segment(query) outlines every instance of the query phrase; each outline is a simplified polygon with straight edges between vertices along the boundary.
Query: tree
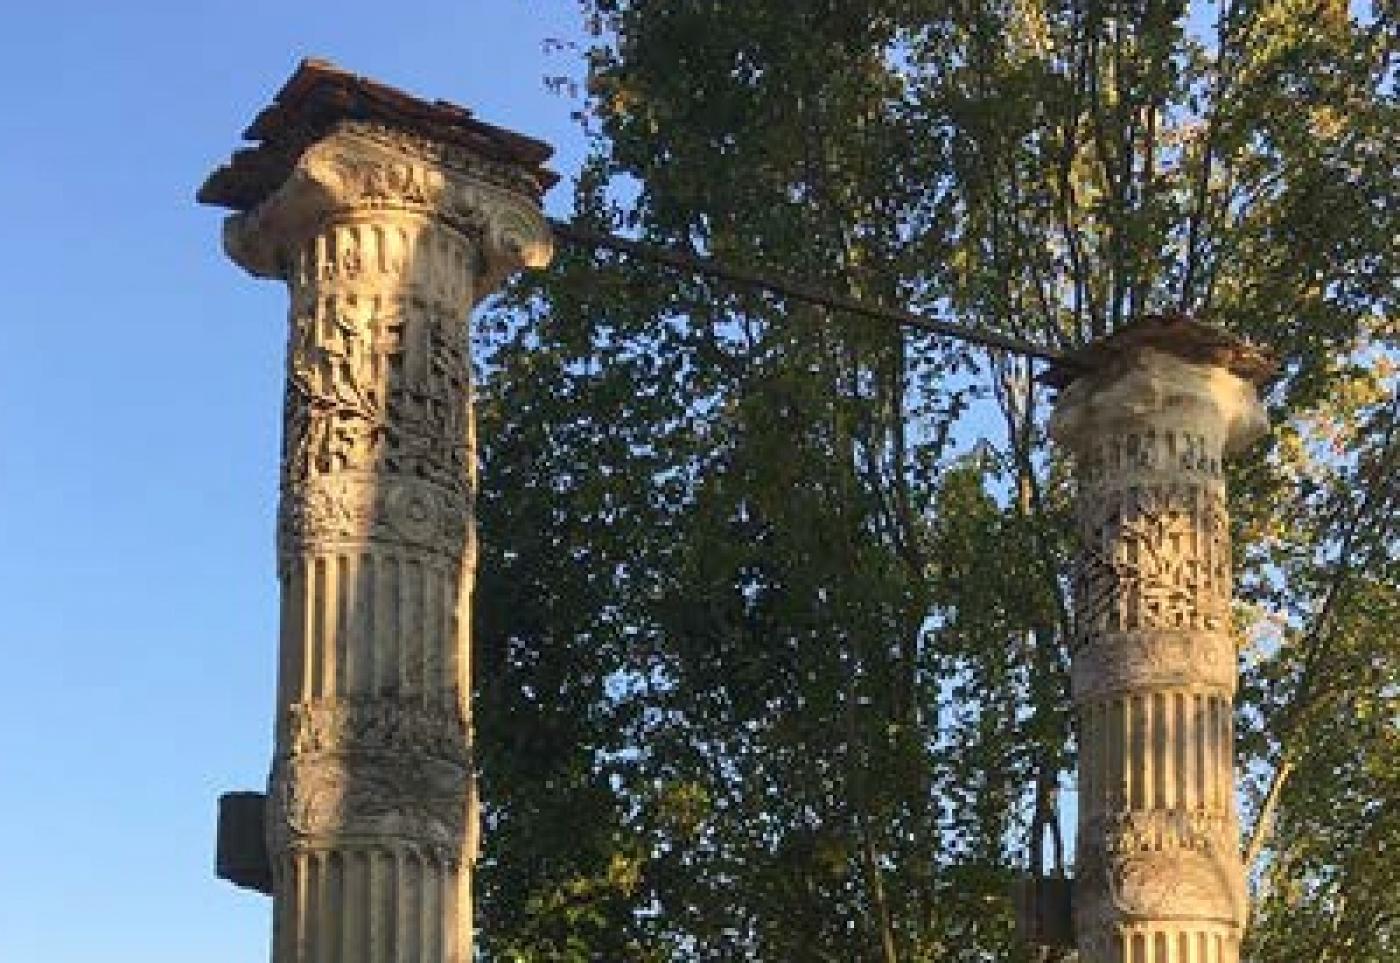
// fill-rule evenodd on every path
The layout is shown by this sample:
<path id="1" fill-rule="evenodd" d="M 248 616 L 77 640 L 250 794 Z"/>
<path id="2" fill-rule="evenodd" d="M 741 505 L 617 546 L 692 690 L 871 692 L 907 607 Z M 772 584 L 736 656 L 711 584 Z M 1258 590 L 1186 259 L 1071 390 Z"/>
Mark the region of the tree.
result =
<path id="1" fill-rule="evenodd" d="M 545 276 L 522 283 L 483 337 L 482 579 L 478 593 L 479 730 L 491 817 L 483 902 L 488 953 L 502 960 L 1018 960 L 1005 892 L 1016 872 L 1064 869 L 1061 798 L 1073 766 L 1066 680 L 1068 495 L 1065 467 L 1045 446 L 1045 402 L 1025 358 L 976 356 L 954 343 L 589 252 L 567 251 Z M 1400 648 L 1388 627 L 1396 602 L 1395 219 L 1391 185 L 1397 150 L 1394 12 L 1323 3 L 981 4 L 590 0 L 585 114 L 595 149 L 576 193 L 576 216 L 599 226 L 1059 347 L 1078 345 L 1148 311 L 1190 311 L 1275 347 L 1285 366 L 1268 399 L 1279 431 L 1238 466 L 1234 485 L 1245 677 L 1241 750 L 1258 902 L 1251 958 L 1381 960 L 1394 955 L 1399 782 L 1395 765 Z"/>

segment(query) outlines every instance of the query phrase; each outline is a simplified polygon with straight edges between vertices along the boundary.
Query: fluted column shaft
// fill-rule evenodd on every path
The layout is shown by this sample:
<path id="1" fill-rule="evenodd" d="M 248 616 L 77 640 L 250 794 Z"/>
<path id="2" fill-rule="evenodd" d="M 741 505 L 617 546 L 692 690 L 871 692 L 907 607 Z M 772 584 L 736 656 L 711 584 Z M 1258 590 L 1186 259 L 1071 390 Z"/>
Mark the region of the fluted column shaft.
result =
<path id="1" fill-rule="evenodd" d="M 1076 457 L 1080 546 L 1074 581 L 1076 632 L 1071 673 L 1081 755 L 1075 913 L 1081 963 L 1236 963 L 1247 915 L 1233 771 L 1233 698 L 1237 683 L 1236 652 L 1231 629 L 1231 556 L 1222 459 L 1257 435 L 1266 424 L 1252 384 L 1220 366 L 1195 363 L 1151 347 L 1137 346 L 1106 367 L 1073 383 L 1060 397 L 1051 424 L 1052 435 Z"/>
<path id="2" fill-rule="evenodd" d="M 421 137 L 346 120 L 304 151 L 284 184 L 256 207 L 229 219 L 224 240 L 231 256 L 256 274 L 284 279 L 291 296 L 277 554 L 282 597 L 275 750 L 268 796 L 268 841 L 273 873 L 273 963 L 467 963 L 471 958 L 472 867 L 477 848 L 477 813 L 470 712 L 470 617 L 474 564 L 475 451 L 466 320 L 471 307 L 511 269 L 549 259 L 548 233 L 533 196 L 513 189 L 509 171 Z"/>

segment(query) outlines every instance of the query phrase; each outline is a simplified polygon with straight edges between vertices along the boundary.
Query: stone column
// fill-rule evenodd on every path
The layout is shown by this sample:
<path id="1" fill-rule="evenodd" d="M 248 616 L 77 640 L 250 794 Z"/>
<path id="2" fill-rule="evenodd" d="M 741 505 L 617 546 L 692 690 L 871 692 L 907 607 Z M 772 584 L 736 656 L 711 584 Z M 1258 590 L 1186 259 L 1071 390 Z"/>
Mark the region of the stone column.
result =
<path id="1" fill-rule="evenodd" d="M 274 754 L 265 814 L 273 890 L 273 963 L 468 963 L 472 958 L 472 869 L 479 837 L 471 728 L 471 601 L 476 553 L 474 535 L 475 452 L 466 320 L 473 305 L 513 269 L 547 263 L 551 248 L 538 197 L 552 179 L 537 164 L 548 148 L 475 122 L 460 108 L 429 104 L 314 62 L 307 62 L 248 133 L 262 143 L 210 177 L 200 199 L 239 210 L 224 225 L 227 254 L 253 275 L 286 282 L 290 300 L 277 556 L 281 593 L 281 625 Z"/>
<path id="2" fill-rule="evenodd" d="M 1233 699 L 1237 682 L 1236 650 L 1231 631 L 1231 560 L 1223 460 L 1259 436 L 1268 426 L 1254 386 L 1271 368 L 1263 354 L 1193 321 L 1153 320 L 1137 324 L 1073 357 L 1047 380 L 1065 385 L 1049 425 L 1053 438 L 1073 454 L 1076 465 L 1080 550 L 1074 574 L 1075 631 L 1072 674 L 1080 750 L 1078 833 L 1074 903 L 1081 963 L 1237 963 L 1247 912 L 1233 771 Z"/>

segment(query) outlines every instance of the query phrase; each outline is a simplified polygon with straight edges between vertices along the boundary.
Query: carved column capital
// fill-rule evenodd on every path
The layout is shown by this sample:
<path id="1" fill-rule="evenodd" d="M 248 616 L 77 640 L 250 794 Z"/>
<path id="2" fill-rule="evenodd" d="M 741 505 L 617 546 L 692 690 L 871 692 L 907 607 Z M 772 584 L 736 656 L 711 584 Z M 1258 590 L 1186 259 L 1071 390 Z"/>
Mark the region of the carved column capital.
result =
<path id="1" fill-rule="evenodd" d="M 417 137 L 365 122 L 347 121 L 301 152 L 285 181 L 255 207 L 226 218 L 223 245 L 231 258 L 255 276 L 291 280 L 296 257 L 301 247 L 329 225 L 361 222 L 379 227 L 429 222 L 447 227 L 473 242 L 477 261 L 470 266 L 475 282 L 466 293 L 471 301 L 459 306 L 464 311 L 516 269 L 545 266 L 552 257 L 552 236 L 535 198 L 523 191 L 518 178 L 461 150 L 448 150 Z"/>
<path id="2" fill-rule="evenodd" d="M 1060 394 L 1049 424 L 1052 439 L 1079 455 L 1091 451 L 1104 436 L 1154 429 L 1209 437 L 1217 457 L 1241 450 L 1265 432 L 1269 424 L 1254 383 L 1223 367 L 1194 362 L 1154 346 L 1130 347 L 1115 361 L 1074 381 Z"/>

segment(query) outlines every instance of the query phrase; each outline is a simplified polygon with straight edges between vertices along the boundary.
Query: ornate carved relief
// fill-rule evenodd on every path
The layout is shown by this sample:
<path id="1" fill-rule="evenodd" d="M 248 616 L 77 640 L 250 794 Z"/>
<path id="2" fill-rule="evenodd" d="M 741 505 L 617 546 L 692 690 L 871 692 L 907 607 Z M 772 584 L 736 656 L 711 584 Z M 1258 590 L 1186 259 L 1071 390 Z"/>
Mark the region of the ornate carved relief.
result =
<path id="1" fill-rule="evenodd" d="M 358 839 L 403 841 L 430 848 L 445 860 L 471 859 L 474 854 L 467 837 L 474 818 L 469 798 L 473 795 L 473 778 L 466 768 L 440 760 L 374 760 L 319 757 L 312 759 L 290 758 L 274 766 L 269 795 L 269 845 L 275 854 L 300 845 L 332 845 Z"/>
<path id="2" fill-rule="evenodd" d="M 1086 440 L 1086 445 L 1077 463 L 1079 484 L 1087 487 L 1107 482 L 1122 484 L 1141 474 L 1146 474 L 1159 481 L 1173 475 L 1181 476 L 1182 482 L 1221 478 L 1220 444 L 1218 439 L 1168 426 L 1161 427 L 1145 426 L 1142 430 L 1110 434 Z"/>
<path id="3" fill-rule="evenodd" d="M 347 544 L 373 542 L 418 548 L 455 559 L 475 560 L 470 495 L 457 494 L 439 485 L 409 476 L 380 482 L 370 475 L 322 477 L 287 490 L 280 505 L 278 527 L 279 553 L 284 559 L 293 552 L 318 551 Z"/>
<path id="4" fill-rule="evenodd" d="M 1138 850 L 1122 853 L 1083 853 L 1077 864 L 1076 923 L 1081 932 L 1113 932 L 1124 923 L 1183 920 L 1234 925 L 1243 928 L 1247 915 L 1247 895 L 1236 851 L 1182 849 L 1160 851 Z"/>
<path id="5" fill-rule="evenodd" d="M 428 847 L 445 860 L 473 859 L 476 851 L 476 798 L 467 725 L 457 700 L 426 704 L 384 699 L 303 703 L 292 706 L 289 733 L 272 770 L 269 794 L 269 842 L 274 852 L 299 845 L 328 845 L 357 838 L 384 840 L 396 839 Z"/>
<path id="6" fill-rule="evenodd" d="M 315 313 L 294 316 L 289 351 L 283 474 L 284 485 L 331 473 L 366 471 L 402 473 L 432 479 L 448 488 L 463 489 L 466 479 L 470 377 L 459 330 L 432 316 L 389 309 L 349 310 L 337 299 L 326 299 Z"/>
<path id="7" fill-rule="evenodd" d="M 543 220 L 528 202 L 487 183 L 468 183 L 424 156 L 385 131 L 335 135 L 308 150 L 292 183 L 242 225 L 250 258 L 278 257 L 291 290 L 281 498 L 278 525 L 279 562 L 287 572 L 296 558 L 333 551 L 359 558 L 369 545 L 389 545 L 397 558 L 445 557 L 451 576 L 468 578 L 474 559 L 471 381 L 465 333 L 466 313 L 496 273 L 538 257 Z M 354 673 L 327 670 L 331 659 L 381 666 L 390 679 L 468 659 L 439 652 L 433 645 L 460 643 L 446 636 L 459 595 L 430 580 L 399 595 L 373 596 L 396 613 L 397 633 L 383 650 L 367 655 L 362 648 L 379 643 L 356 592 L 357 579 L 337 579 L 308 615 L 318 631 L 290 633 L 288 643 L 307 646 L 300 659 L 335 681 L 324 700 L 291 704 L 270 780 L 269 845 L 276 852 L 398 847 L 432 855 L 437 872 L 453 872 L 477 858 L 479 819 L 463 691 L 424 701 L 347 696 Z"/>
<path id="8" fill-rule="evenodd" d="M 462 179 L 503 189 L 531 199 L 539 195 L 541 188 L 535 175 L 511 164 L 504 164 L 489 160 L 460 146 L 429 139 L 411 132 L 395 129 L 378 123 L 363 121 L 341 121 L 335 128 L 335 132 L 355 135 L 397 155 L 414 159 L 434 168 L 448 171 Z"/>
<path id="9" fill-rule="evenodd" d="M 1077 703 L 1100 699 L 1132 689 L 1173 686 L 1211 686 L 1233 695 L 1237 679 L 1236 650 L 1234 640 L 1224 631 L 1183 632 L 1177 629 L 1083 634 L 1075 651 L 1071 672 L 1073 696 Z"/>
<path id="10" fill-rule="evenodd" d="M 355 209 L 360 213 L 376 210 L 407 210 L 429 214 L 469 238 L 480 240 L 490 254 L 510 262 L 510 268 L 546 262 L 550 256 L 549 239 L 536 204 L 478 181 L 458 180 L 447 175 L 441 166 L 420 164 L 397 151 L 389 155 L 366 149 L 366 138 L 358 135 L 333 142 L 324 152 L 311 153 L 306 164 L 313 177 L 329 188 L 334 206 Z"/>
<path id="11" fill-rule="evenodd" d="M 257 276 L 288 277 L 298 247 L 328 222 L 347 223 L 358 218 L 382 221 L 408 217 L 439 225 L 478 245 L 478 259 L 471 265 L 477 277 L 474 299 L 494 288 L 505 274 L 525 266 L 544 266 L 552 255 L 551 233 L 536 200 L 536 185 L 521 182 L 523 177 L 450 145 L 433 145 L 415 136 L 360 122 L 342 122 L 327 136 L 303 151 L 289 180 L 254 210 L 229 218 L 225 226 L 225 247 L 232 258 Z"/>
<path id="12" fill-rule="evenodd" d="M 1231 586 L 1227 519 L 1223 493 L 1217 486 L 1170 484 L 1101 489 L 1079 501 L 1081 549 L 1073 573 L 1076 604 L 1076 641 L 1079 646 L 1106 633 L 1161 629 L 1216 633 L 1227 629 Z"/>
<path id="13" fill-rule="evenodd" d="M 305 244 L 294 275 L 284 432 L 283 493 L 279 518 L 279 556 L 285 569 L 289 553 L 357 540 L 391 542 L 458 557 L 471 557 L 470 375 L 461 320 L 472 293 L 468 246 L 460 239 L 424 226 L 382 224 L 331 225 Z"/>
<path id="14" fill-rule="evenodd" d="M 283 752 L 292 756 L 332 753 L 386 754 L 398 757 L 432 756 L 466 765 L 470 757 L 467 727 L 459 699 L 451 699 L 428 702 L 381 699 L 338 699 L 333 701 L 303 702 L 289 707 L 291 723 Z"/>
<path id="15" fill-rule="evenodd" d="M 1205 853 L 1234 854 L 1238 848 L 1239 828 L 1234 814 L 1228 810 L 1196 809 L 1164 809 L 1136 810 L 1120 807 L 1110 812 L 1097 814 L 1085 820 L 1082 825 L 1087 832 L 1085 853 L 1100 852 L 1116 856 L 1142 852 L 1156 852 L 1184 850 Z"/>
<path id="16" fill-rule="evenodd" d="M 278 551 L 285 567 L 293 557 L 336 547 L 356 551 L 376 542 L 446 557 L 459 566 L 473 564 L 470 377 L 464 319 L 494 261 L 522 257 L 521 224 L 541 226 L 539 212 L 490 184 L 466 183 L 402 144 L 385 131 L 349 131 L 348 127 L 305 152 L 295 179 L 240 226 L 254 256 L 266 256 L 269 244 L 288 252 L 286 275 L 292 293 Z M 446 862 L 472 858 L 476 847 L 475 786 L 461 692 L 439 702 L 347 698 L 343 693 L 320 702 L 292 704 L 271 779 L 273 848 L 321 847 L 395 840 L 430 849 Z M 406 617 L 439 626 L 449 620 L 426 607 L 456 604 L 444 592 Z M 418 642 L 404 639 L 395 658 L 416 658 Z M 352 647 L 372 640 L 341 632 L 335 635 Z M 332 599 L 326 612 L 348 605 Z"/>

